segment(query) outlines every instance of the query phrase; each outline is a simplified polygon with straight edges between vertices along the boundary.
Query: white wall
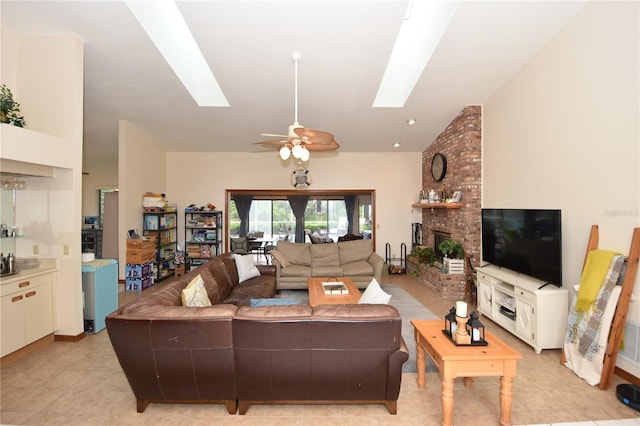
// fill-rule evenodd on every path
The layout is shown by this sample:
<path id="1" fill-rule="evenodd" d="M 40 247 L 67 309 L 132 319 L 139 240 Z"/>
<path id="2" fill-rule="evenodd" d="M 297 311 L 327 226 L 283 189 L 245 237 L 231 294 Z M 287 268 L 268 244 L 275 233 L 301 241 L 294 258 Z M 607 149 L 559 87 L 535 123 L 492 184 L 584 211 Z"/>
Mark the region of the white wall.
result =
<path id="1" fill-rule="evenodd" d="M 340 189 L 372 189 L 376 191 L 376 212 L 377 216 L 376 251 L 384 257 L 385 245 L 388 241 L 398 254 L 401 242 L 406 243 L 409 251 L 411 246 L 411 222 L 421 221 L 421 212 L 412 210 L 411 205 L 420 189 L 421 181 L 421 153 L 356 153 L 339 151 L 331 153 L 312 153 L 307 166 L 313 180 L 309 190 Z M 275 150 L 271 153 L 206 153 L 172 152 L 167 154 L 167 178 L 166 193 L 169 200 L 178 204 L 180 210 L 193 203 L 200 205 L 212 202 L 220 211 L 225 209 L 225 189 L 293 189 L 290 183 L 290 176 L 296 165 L 290 160 L 283 162 Z M 183 213 L 179 217 L 179 224 L 183 223 Z"/>
<path id="2" fill-rule="evenodd" d="M 485 103 L 483 111 L 483 207 L 561 208 L 563 217 L 563 265 L 564 287 L 571 287 L 579 281 L 590 225 L 597 224 L 600 229 L 600 248 L 628 253 L 633 228 L 640 226 L 639 74 L 639 2 L 589 2 L 573 20 L 507 84 Z M 628 319 L 640 324 L 640 276 L 635 285 L 636 301 L 632 301 Z M 625 370 L 639 377 L 640 371 L 637 367 L 622 365 Z"/>
<path id="3" fill-rule="evenodd" d="M 21 129 L 3 124 L 1 154 L 3 159 L 50 166 L 55 169 L 55 178 L 30 178 L 26 190 L 20 192 L 16 208 L 17 223 L 24 225 L 25 238 L 18 241 L 16 251 L 19 256 L 31 255 L 33 246 L 38 246 L 39 256 L 57 259 L 58 269 L 54 308 L 55 334 L 76 336 L 83 332 L 80 247 L 82 138 L 83 112 L 83 71 L 84 45 L 77 36 L 41 36 L 19 37 L 2 28 L 2 82 L 10 86 L 26 120 L 28 129 Z"/>

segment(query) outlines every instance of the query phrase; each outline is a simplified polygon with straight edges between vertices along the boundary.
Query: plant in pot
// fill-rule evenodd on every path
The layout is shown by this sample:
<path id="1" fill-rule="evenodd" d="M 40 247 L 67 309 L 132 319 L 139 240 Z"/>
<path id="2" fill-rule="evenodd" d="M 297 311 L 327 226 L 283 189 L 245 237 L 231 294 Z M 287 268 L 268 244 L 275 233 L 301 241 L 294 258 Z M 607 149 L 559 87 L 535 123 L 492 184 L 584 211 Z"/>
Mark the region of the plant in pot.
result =
<path id="1" fill-rule="evenodd" d="M 444 273 L 460 273 L 464 272 L 464 248 L 458 240 L 448 239 L 441 242 L 438 247 L 445 257 L 443 260 L 442 271 Z"/>
<path id="2" fill-rule="evenodd" d="M 434 251 L 431 247 L 423 246 L 415 246 L 412 250 L 409 256 L 416 258 L 417 261 L 416 270 L 414 274 L 415 275 L 419 274 L 421 269 L 421 265 L 424 264 L 432 266 L 436 263 L 437 259 L 436 255 Z"/>
<path id="3" fill-rule="evenodd" d="M 13 95 L 10 89 L 5 85 L 0 86 L 0 123 L 4 123 L 20 127 L 25 127 L 26 123 L 20 112 L 20 104 L 13 99 Z"/>

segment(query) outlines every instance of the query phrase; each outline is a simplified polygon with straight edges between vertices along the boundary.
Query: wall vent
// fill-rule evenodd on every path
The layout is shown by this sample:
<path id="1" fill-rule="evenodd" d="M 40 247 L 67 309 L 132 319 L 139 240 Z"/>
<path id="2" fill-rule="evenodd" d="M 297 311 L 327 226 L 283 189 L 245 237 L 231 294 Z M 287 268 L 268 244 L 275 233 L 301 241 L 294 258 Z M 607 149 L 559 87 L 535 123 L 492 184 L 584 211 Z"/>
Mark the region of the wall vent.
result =
<path id="1" fill-rule="evenodd" d="M 619 356 L 627 361 L 639 366 L 640 366 L 640 350 L 639 346 L 640 328 L 640 324 L 628 320 L 625 324 L 625 328 L 623 344 L 623 348 L 620 349 Z"/>

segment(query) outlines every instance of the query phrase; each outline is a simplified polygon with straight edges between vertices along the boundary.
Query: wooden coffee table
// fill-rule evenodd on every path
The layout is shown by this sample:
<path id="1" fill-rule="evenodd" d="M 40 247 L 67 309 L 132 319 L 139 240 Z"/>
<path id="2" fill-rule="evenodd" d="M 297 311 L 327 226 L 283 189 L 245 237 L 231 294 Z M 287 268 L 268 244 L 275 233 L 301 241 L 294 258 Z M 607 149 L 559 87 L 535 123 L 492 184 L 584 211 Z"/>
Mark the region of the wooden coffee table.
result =
<path id="1" fill-rule="evenodd" d="M 361 293 L 350 277 L 335 277 L 330 278 L 324 277 L 313 277 L 308 279 L 309 303 L 311 307 L 314 307 L 323 304 L 346 304 L 357 303 L 361 297 Z M 325 294 L 321 283 L 328 281 L 334 281 L 343 282 L 349 290 L 349 294 Z"/>
<path id="2" fill-rule="evenodd" d="M 465 387 L 472 387 L 473 377 L 500 376 L 500 406 L 501 410 L 500 425 L 504 426 L 511 425 L 512 387 L 513 380 L 516 376 L 516 362 L 522 355 L 485 330 L 485 340 L 489 342 L 487 346 L 456 346 L 442 331 L 444 327 L 444 320 L 412 320 L 415 331 L 417 354 L 417 383 L 419 388 L 425 388 L 425 367 L 426 361 L 425 354 L 426 352 L 438 367 L 442 385 L 442 426 L 453 425 L 454 379 L 458 377 L 463 377 Z"/>

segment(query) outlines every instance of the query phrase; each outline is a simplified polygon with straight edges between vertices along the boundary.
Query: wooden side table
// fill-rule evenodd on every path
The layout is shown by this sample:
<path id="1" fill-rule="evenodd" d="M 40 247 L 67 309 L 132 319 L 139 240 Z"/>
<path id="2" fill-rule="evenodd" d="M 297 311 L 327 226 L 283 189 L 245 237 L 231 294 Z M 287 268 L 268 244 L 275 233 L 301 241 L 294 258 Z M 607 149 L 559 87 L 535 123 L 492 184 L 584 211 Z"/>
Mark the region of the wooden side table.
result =
<path id="1" fill-rule="evenodd" d="M 511 425 L 512 383 L 516 375 L 517 360 L 521 359 L 522 355 L 485 330 L 485 340 L 489 342 L 487 346 L 456 346 L 442 331 L 444 327 L 444 320 L 411 320 L 415 332 L 417 355 L 417 383 L 419 388 L 424 388 L 426 384 L 425 378 L 426 352 L 438 368 L 442 384 L 442 426 L 448 426 L 453 425 L 453 417 L 454 395 L 453 391 L 455 378 L 463 376 L 465 387 L 472 387 L 473 377 L 500 376 L 500 406 L 501 410 L 500 425 L 505 426 Z"/>

